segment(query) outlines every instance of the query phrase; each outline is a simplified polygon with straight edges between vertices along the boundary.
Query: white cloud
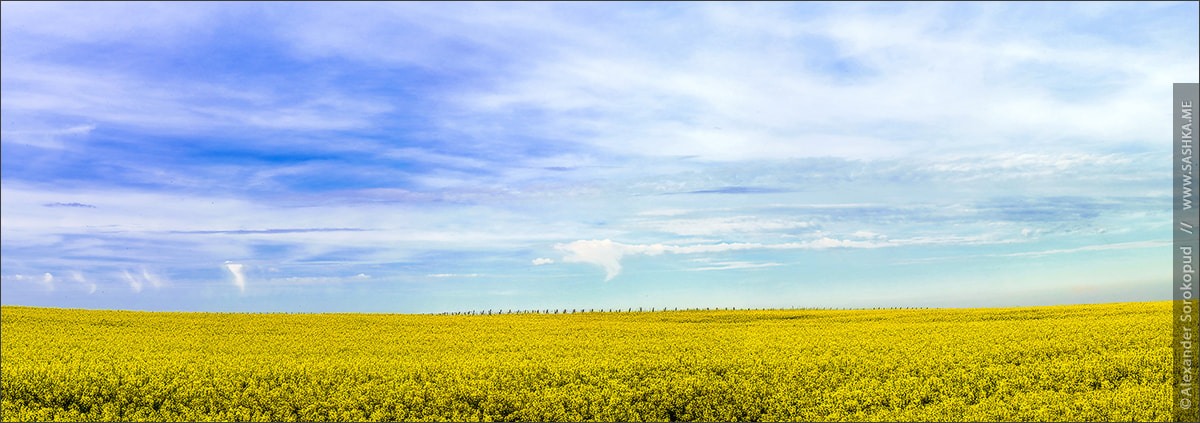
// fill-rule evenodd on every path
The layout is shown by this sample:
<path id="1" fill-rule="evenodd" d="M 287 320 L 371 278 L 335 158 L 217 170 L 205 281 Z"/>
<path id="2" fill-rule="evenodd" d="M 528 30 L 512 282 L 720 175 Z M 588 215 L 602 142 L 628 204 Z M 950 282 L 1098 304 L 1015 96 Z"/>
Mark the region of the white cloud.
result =
<path id="1" fill-rule="evenodd" d="M 602 267 L 606 273 L 605 281 L 609 281 L 620 273 L 622 267 L 620 261 L 625 255 L 641 254 L 653 256 L 668 252 L 685 254 L 727 251 L 760 248 L 764 248 L 763 244 L 745 243 L 679 246 L 658 244 L 646 245 L 640 245 L 622 244 L 607 239 L 603 240 L 581 240 L 566 244 L 558 244 L 554 248 L 567 253 L 562 262 L 573 263 L 590 263 Z"/>
<path id="2" fill-rule="evenodd" d="M 243 265 L 234 263 L 226 262 L 224 266 L 230 271 L 234 278 L 233 282 L 240 292 L 245 292 L 246 283 L 245 276 L 243 272 Z"/>
<path id="3" fill-rule="evenodd" d="M 532 264 L 536 266 L 541 265 L 551 264 L 554 263 L 554 260 L 547 258 L 535 258 L 537 259 L 532 260 Z"/>
<path id="4" fill-rule="evenodd" d="M 193 4 L 154 4 L 137 5 L 116 3 L 86 4 L 36 3 L 3 3 L 3 32 L 6 39 L 24 37 L 22 46 L 32 41 L 28 35 L 34 35 L 33 39 L 68 40 L 79 42 L 110 42 L 118 40 L 143 44 L 153 44 L 177 40 L 181 36 L 195 35 L 192 31 L 209 26 L 214 18 L 220 17 L 222 5 L 197 3 Z"/>
<path id="5" fill-rule="evenodd" d="M 822 249 L 829 248 L 876 248 L 888 245 L 879 242 L 867 241 L 842 240 L 824 237 L 817 240 L 797 243 L 780 244 L 772 247 L 785 249 L 798 248 Z"/>
<path id="6" fill-rule="evenodd" d="M 130 274 L 128 270 L 124 270 L 122 275 L 127 282 L 131 288 L 135 293 L 139 293 L 143 290 L 144 282 L 136 277 L 134 275 Z"/>
<path id="7" fill-rule="evenodd" d="M 43 276 L 40 280 L 39 283 L 45 287 L 49 291 L 53 291 L 55 287 L 53 283 L 54 278 L 52 274 L 47 272 Z"/>
<path id="8" fill-rule="evenodd" d="M 32 283 L 43 288 L 48 292 L 52 292 L 55 290 L 54 277 L 51 273 L 47 272 L 40 276 L 29 276 L 22 274 L 18 274 L 6 275 L 2 277 L 5 280 L 12 280 L 19 281 L 23 283 Z"/>
<path id="9" fill-rule="evenodd" d="M 473 169 L 486 167 L 488 163 L 482 160 L 473 158 L 437 153 L 424 149 L 408 147 L 406 148 L 393 149 L 382 153 L 381 156 L 412 161 L 417 161 L 455 168 L 462 168 Z"/>
<path id="10" fill-rule="evenodd" d="M 627 254 L 640 254 L 656 255 L 662 252 L 664 246 L 627 245 L 618 243 L 606 239 L 604 240 L 581 240 L 566 244 L 559 244 L 554 247 L 568 254 L 561 261 L 569 263 L 589 263 L 601 266 L 606 272 L 605 281 L 609 281 L 621 271 L 620 259 Z"/>
<path id="11" fill-rule="evenodd" d="M 1137 248 L 1150 248 L 1167 246 L 1171 244 L 1168 240 L 1150 240 L 1148 241 L 1139 241 L 1119 243 L 1096 245 L 1067 249 L 1060 249 L 1040 251 L 987 255 L 993 257 L 1011 257 L 1034 256 L 1092 251 L 1115 250 Z"/>
<path id="12" fill-rule="evenodd" d="M 696 210 L 684 209 L 657 209 L 653 210 L 649 210 L 637 213 L 638 216 L 675 216 L 687 214 L 691 213 L 696 212 Z"/>
<path id="13" fill-rule="evenodd" d="M 79 138 L 84 138 L 97 127 L 94 125 L 79 125 L 66 128 L 54 129 L 0 130 L 0 137 L 3 137 L 4 141 L 35 146 L 43 148 L 54 149 L 63 149 L 67 147 L 66 143 L 68 139 Z"/>
<path id="14" fill-rule="evenodd" d="M 157 289 L 163 287 L 163 280 L 156 275 L 152 274 L 144 267 L 142 269 L 142 275 L 143 279 L 149 283 L 153 288 Z"/>
<path id="15" fill-rule="evenodd" d="M 703 4 L 680 12 L 690 25 L 672 36 L 631 31 L 609 31 L 602 25 L 582 25 L 571 32 L 603 40 L 601 47 L 539 58 L 494 91 L 462 96 L 462 108 L 501 119 L 513 110 L 541 110 L 556 118 L 539 126 L 547 137 L 580 139 L 597 147 L 654 156 L 694 156 L 709 161 L 830 155 L 856 158 L 918 154 L 933 139 L 955 139 L 947 150 L 1027 139 L 1034 142 L 1080 139 L 1116 143 L 1139 140 L 1154 120 L 1149 107 L 1167 88 L 1150 85 L 1144 81 L 1188 77 L 1197 71 L 1192 58 L 1164 56 L 1165 49 L 1140 49 L 1098 39 L 1083 45 L 1046 42 L 993 24 L 993 13 L 1024 13 L 1021 6 L 959 11 L 934 5 L 910 7 L 902 13 L 865 11 L 849 5 L 835 7 L 828 13 L 788 15 L 790 11 Z M 717 43 L 681 43 L 691 32 L 733 34 Z M 872 114 L 888 120 L 877 125 L 862 125 L 864 101 Z M 1159 33 L 1151 44 L 1170 45 L 1169 33 Z M 1094 81 L 1093 89 L 1076 89 L 1078 79 Z M 1083 102 L 1069 96 L 1075 92 L 1095 97 Z M 1095 115 L 1116 116 L 1103 122 L 1094 122 Z M 978 107 L 978 98 L 989 98 L 989 107 Z M 1060 32 L 1044 22 L 1037 22 L 1048 32 Z M 948 31 L 947 19 L 963 24 Z M 1157 69 L 1145 63 L 1164 63 Z M 902 134 L 890 128 L 906 127 Z"/>
<path id="16" fill-rule="evenodd" d="M 256 285 L 284 287 L 309 286 L 334 285 L 351 283 L 364 282 L 372 279 L 372 276 L 362 273 L 352 276 L 335 276 L 297 277 L 273 278 L 260 281 L 256 281 Z"/>
<path id="17" fill-rule="evenodd" d="M 914 264 L 932 262 L 982 258 L 1007 257 L 1040 257 L 1049 255 L 1073 253 L 1091 251 L 1099 251 L 1144 248 L 1152 248 L 1169 246 L 1171 242 L 1167 240 L 1149 240 L 1086 246 L 1074 248 L 999 254 L 982 254 L 961 256 L 933 257 L 898 261 L 894 264 Z"/>
<path id="18" fill-rule="evenodd" d="M 564 244 L 557 244 L 555 248 L 566 253 L 562 262 L 575 263 L 588 263 L 598 265 L 606 271 L 606 282 L 618 275 L 622 269 L 621 260 L 625 256 L 638 254 L 653 256 L 668 252 L 676 254 L 695 254 L 750 250 L 780 250 L 803 249 L 818 250 L 834 248 L 879 248 L 918 245 L 969 245 L 1014 242 L 1009 240 L 999 240 L 984 236 L 931 236 L 892 240 L 879 238 L 871 240 L 853 240 L 824 237 L 808 241 L 773 244 L 751 243 L 728 243 L 687 245 L 641 244 L 624 244 L 607 240 L 582 240 Z"/>
<path id="19" fill-rule="evenodd" d="M 696 271 L 725 270 L 744 269 L 770 267 L 780 266 L 784 264 L 772 262 L 760 263 L 741 261 L 727 261 L 723 262 L 713 262 L 708 266 L 690 269 L 687 270 Z"/>
<path id="20" fill-rule="evenodd" d="M 705 236 L 736 233 L 754 233 L 806 228 L 813 226 L 812 222 L 778 218 L 772 219 L 749 216 L 708 218 L 698 219 L 671 219 L 645 222 L 644 226 L 654 230 L 686 236 Z"/>
<path id="21" fill-rule="evenodd" d="M 122 271 L 120 275 L 129 285 L 132 290 L 136 293 L 140 293 L 148 285 L 154 289 L 158 289 L 164 286 L 164 281 L 158 276 L 151 273 L 143 266 L 140 275 L 133 274 L 127 269 Z"/>
<path id="22" fill-rule="evenodd" d="M 13 125 L 5 125 L 4 139 L 49 148 L 70 148 L 67 139 L 85 137 L 97 125 L 90 122 L 126 125 L 145 130 L 175 132 L 242 129 L 341 130 L 367 127 L 373 117 L 393 110 L 385 101 L 368 98 L 354 98 L 335 91 L 326 91 L 298 99 L 292 98 L 286 87 L 219 85 L 204 81 L 194 81 L 183 87 L 171 82 L 151 80 L 120 70 L 101 68 L 82 68 L 14 58 L 5 55 L 3 82 L 16 87 L 6 92 L 3 102 L 4 113 L 26 118 Z M 66 128 L 48 128 L 38 121 L 88 122 Z M 288 138 L 294 144 L 304 138 Z"/>
<path id="23" fill-rule="evenodd" d="M 58 234 L 76 234 L 75 245 L 87 248 L 89 257 L 131 253 L 126 248 L 118 251 L 104 238 L 119 237 L 121 242 L 142 247 L 136 253 L 147 261 L 178 263 L 204 258 L 220 263 L 226 258 L 253 254 L 251 244 L 263 242 L 294 245 L 289 259 L 304 259 L 352 249 L 362 252 L 342 260 L 359 263 L 392 262 L 412 251 L 429 248 L 453 248 L 457 246 L 510 248 L 514 242 L 547 241 L 564 238 L 564 233 L 579 225 L 558 222 L 548 225 L 540 217 L 493 208 L 477 207 L 456 209 L 452 214 L 441 208 L 424 209 L 400 203 L 322 204 L 299 208 L 246 198 L 214 196 L 190 196 L 121 189 L 99 190 L 46 190 L 5 180 L 0 189 L 4 198 L 1 233 L 8 259 L 10 246 L 54 246 L 63 239 Z M 44 207 L 64 199 L 92 205 L 96 208 Z M 186 256 L 181 256 L 178 249 L 144 248 L 148 244 L 186 246 Z M 306 228 L 355 228 L 359 231 L 305 231 Z M 276 232 L 272 230 L 289 228 L 300 230 Z"/>
<path id="24" fill-rule="evenodd" d="M 852 235 L 857 238 L 870 239 L 886 239 L 888 236 L 876 233 L 867 231 L 857 231 Z"/>
<path id="25" fill-rule="evenodd" d="M 85 279 L 81 271 L 71 271 L 72 279 L 79 283 L 83 285 L 87 291 L 89 295 L 95 293 L 98 287 L 95 282 L 91 282 Z"/>
<path id="26" fill-rule="evenodd" d="M 998 180 L 1030 180 L 1048 178 L 1060 178 L 1067 175 L 1090 178 L 1108 177 L 1113 178 L 1133 178 L 1154 179 L 1159 177 L 1145 171 L 1148 165 L 1159 159 L 1152 154 L 1098 154 L 1041 152 L 1037 153 L 1015 153 L 1007 152 L 994 155 L 983 161 L 978 155 L 948 155 L 928 160 L 916 165 L 914 171 L 927 172 L 940 178 L 962 182 L 981 180 L 993 181 Z"/>

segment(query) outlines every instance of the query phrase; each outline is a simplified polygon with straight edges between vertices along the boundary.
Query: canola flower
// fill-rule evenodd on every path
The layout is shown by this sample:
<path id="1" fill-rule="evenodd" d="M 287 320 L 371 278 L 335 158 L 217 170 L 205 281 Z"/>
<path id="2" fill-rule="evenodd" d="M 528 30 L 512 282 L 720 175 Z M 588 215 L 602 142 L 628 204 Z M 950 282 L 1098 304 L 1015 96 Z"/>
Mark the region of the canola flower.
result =
<path id="1" fill-rule="evenodd" d="M 1170 417 L 1170 302 L 1151 302 L 1023 308 L 892 310 L 738 310 L 456 315 L 181 313 L 71 310 L 7 306 L 0 308 L 0 398 L 3 421 L 1029 421 L 1167 421 Z"/>

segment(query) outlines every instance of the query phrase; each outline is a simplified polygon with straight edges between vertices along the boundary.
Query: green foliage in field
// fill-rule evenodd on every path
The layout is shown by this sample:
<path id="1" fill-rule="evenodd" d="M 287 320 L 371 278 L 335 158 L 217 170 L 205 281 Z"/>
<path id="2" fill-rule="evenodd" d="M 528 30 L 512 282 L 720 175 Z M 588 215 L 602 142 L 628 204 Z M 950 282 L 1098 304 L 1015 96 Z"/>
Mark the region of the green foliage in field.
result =
<path id="1" fill-rule="evenodd" d="M 164 313 L 2 307 L 2 420 L 296 421 L 487 420 L 526 421 L 552 420 L 855 421 L 1167 421 L 1170 409 L 1170 302 L 994 309 L 817 311 L 698 311 L 460 316 L 345 314 L 316 315 Z"/>

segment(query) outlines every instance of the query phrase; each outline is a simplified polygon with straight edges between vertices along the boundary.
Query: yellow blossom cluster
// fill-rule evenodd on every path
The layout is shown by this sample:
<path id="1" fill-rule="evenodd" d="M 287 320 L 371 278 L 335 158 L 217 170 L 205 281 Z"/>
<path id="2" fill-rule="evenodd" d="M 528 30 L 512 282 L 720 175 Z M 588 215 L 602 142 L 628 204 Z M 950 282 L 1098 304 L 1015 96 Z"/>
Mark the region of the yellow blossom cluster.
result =
<path id="1" fill-rule="evenodd" d="M 72 310 L 5 306 L 0 311 L 3 421 L 871 421 L 1167 421 L 1170 414 L 1170 302 L 1149 302 L 1024 308 L 840 310 L 710 310 L 471 315 L 187 313 Z"/>

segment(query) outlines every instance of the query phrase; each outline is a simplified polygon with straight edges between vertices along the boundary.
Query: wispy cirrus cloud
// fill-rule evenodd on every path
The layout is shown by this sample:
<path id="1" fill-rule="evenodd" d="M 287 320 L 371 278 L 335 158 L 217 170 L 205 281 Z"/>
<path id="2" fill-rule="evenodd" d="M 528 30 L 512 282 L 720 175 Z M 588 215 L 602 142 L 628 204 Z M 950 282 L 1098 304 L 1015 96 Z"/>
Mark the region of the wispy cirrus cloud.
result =
<path id="1" fill-rule="evenodd" d="M 169 233 L 182 234 L 218 234 L 235 235 L 258 234 L 277 234 L 300 233 L 327 232 L 361 232 L 367 230 L 359 228 L 292 228 L 290 229 L 268 229 L 246 230 L 205 230 L 183 231 L 168 231 Z"/>
<path id="2" fill-rule="evenodd" d="M 78 125 L 64 128 L 40 129 L 10 130 L 0 131 L 0 136 L 6 141 L 49 149 L 65 149 L 72 140 L 85 137 L 96 128 L 95 125 Z"/>
<path id="3" fill-rule="evenodd" d="M 709 236 L 721 234 L 756 233 L 774 231 L 800 230 L 816 226 L 810 221 L 802 221 L 784 218 L 768 218 L 752 216 L 736 216 L 734 217 L 717 217 L 694 219 L 658 219 L 646 221 L 643 225 L 648 229 L 687 236 Z"/>
<path id="4" fill-rule="evenodd" d="M 266 278 L 259 283 L 264 287 L 271 288 L 288 287 L 327 286 L 334 286 L 349 283 L 358 283 L 372 280 L 373 276 L 363 273 L 350 276 L 309 276 L 303 277 L 293 276 L 278 278 Z"/>
<path id="5" fill-rule="evenodd" d="M 620 56 L 600 50 L 541 63 L 499 93 L 490 93 L 466 105 L 485 115 L 512 117 L 502 111 L 535 108 L 568 118 L 554 123 L 547 136 L 562 136 L 566 125 L 582 128 L 600 128 L 599 121 L 621 123 L 572 136 L 599 147 L 656 156 L 693 156 L 713 161 L 804 156 L 877 157 L 908 155 L 930 146 L 929 137 L 961 140 L 965 145 L 990 145 L 1018 135 L 1036 139 L 1074 137 L 1117 143 L 1137 138 L 1153 118 L 1146 113 L 1154 92 L 1163 92 L 1144 83 L 1195 68 L 1175 60 L 1176 68 L 1156 70 L 1136 64 L 1158 54 L 1095 41 L 1086 49 L 1041 39 L 1003 36 L 994 22 L 1024 11 L 1011 6 L 970 10 L 931 4 L 914 7 L 899 14 L 848 8 L 830 14 L 794 15 L 792 6 L 750 8 L 713 4 L 677 11 L 692 18 L 691 30 L 651 37 L 634 45 L 631 33 L 615 33 L 613 43 L 638 51 L 673 47 L 699 33 L 731 31 L 742 35 L 719 45 L 703 45 L 655 60 L 624 50 Z M 1078 63 L 1095 63 L 1091 78 L 1125 88 L 1097 102 L 1068 96 L 1064 78 L 1048 84 L 995 84 L 988 81 L 1024 77 L 1037 67 L 1046 75 L 1069 71 Z M 868 97 L 871 111 L 882 118 L 874 125 L 862 125 L 857 119 Z M 1129 113 L 1098 125 L 1090 117 L 1101 110 Z M 989 98 L 989 108 L 973 107 L 976 98 Z M 1172 42 L 1166 37 L 1146 41 L 1166 46 Z M 854 135 L 838 129 L 840 125 L 853 125 Z M 949 18 L 964 24 L 948 27 L 942 24 Z M 1116 66 L 1113 55 L 1131 60 Z M 939 150 L 960 150 L 941 143 Z M 980 44 L 991 44 L 994 49 L 978 49 Z M 904 134 L 886 129 L 904 127 Z"/>
<path id="6" fill-rule="evenodd" d="M 93 294 L 98 290 L 98 286 L 95 282 L 89 281 L 85 278 L 82 272 L 76 271 L 72 271 L 71 274 L 74 281 L 82 285 L 89 295 Z"/>
<path id="7" fill-rule="evenodd" d="M 582 240 L 556 245 L 555 248 L 565 254 L 562 263 L 587 263 L 597 265 L 604 269 L 606 273 L 605 281 L 613 280 L 622 270 L 621 261 L 625 256 L 640 255 L 655 256 L 665 253 L 688 254 L 720 253 L 753 250 L 819 250 L 835 248 L 880 248 L 910 246 L 949 245 L 971 245 L 1019 242 L 1014 240 L 999 240 L 982 237 L 944 236 L 942 237 L 915 237 L 907 239 L 863 240 L 840 239 L 825 237 L 807 241 L 772 244 L 752 243 L 732 243 L 677 245 L 655 244 L 627 244 L 606 240 Z"/>
<path id="8" fill-rule="evenodd" d="M 246 279 L 243 270 L 243 266 L 242 264 L 226 262 L 224 266 L 233 276 L 233 284 L 237 287 L 240 292 L 245 292 L 246 284 Z"/>
<path id="9" fill-rule="evenodd" d="M 1013 253 L 986 254 L 955 256 L 931 257 L 895 261 L 898 264 L 909 264 L 989 258 L 999 258 L 1042 257 L 1054 255 L 1084 252 L 1152 248 L 1160 248 L 1168 246 L 1172 243 L 1167 240 L 1149 240 L 1147 241 L 1139 241 L 1092 245 L 1073 248 L 1045 250 L 1017 252 Z"/>
<path id="10" fill-rule="evenodd" d="M 46 290 L 50 291 L 54 291 L 55 288 L 53 275 L 50 273 L 44 273 L 39 280 L 39 282 Z"/>
<path id="11" fill-rule="evenodd" d="M 88 204 L 73 202 L 63 203 L 65 202 L 57 202 L 53 203 L 49 203 L 44 205 L 46 207 L 64 207 L 87 208 L 96 208 L 96 206 Z"/>
<path id="12" fill-rule="evenodd" d="M 777 188 L 752 187 L 733 186 L 735 187 L 724 187 L 691 191 L 680 193 L 665 193 L 668 194 L 766 194 L 783 193 L 788 192 L 788 190 Z"/>
<path id="13" fill-rule="evenodd" d="M 782 263 L 768 262 L 763 263 L 742 261 L 704 261 L 706 266 L 688 269 L 692 271 L 732 270 L 743 269 L 752 269 L 782 266 Z"/>
<path id="14" fill-rule="evenodd" d="M 156 290 L 160 289 L 165 285 L 165 281 L 158 275 L 152 273 L 144 267 L 142 267 L 140 274 L 132 273 L 127 269 L 121 271 L 121 275 L 134 293 L 140 293 L 144 288 L 149 287 Z"/>

